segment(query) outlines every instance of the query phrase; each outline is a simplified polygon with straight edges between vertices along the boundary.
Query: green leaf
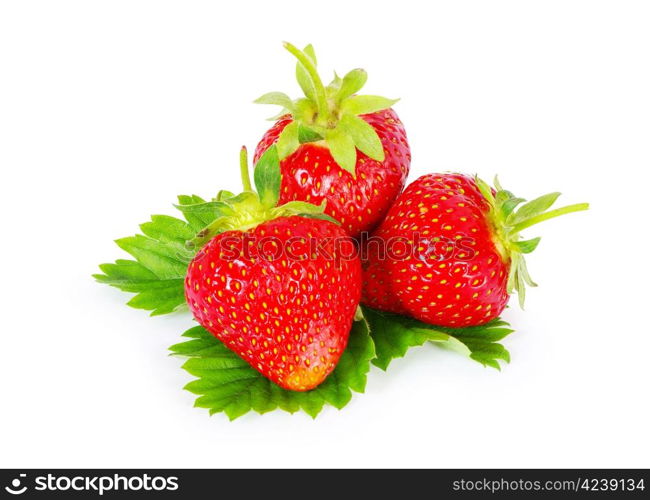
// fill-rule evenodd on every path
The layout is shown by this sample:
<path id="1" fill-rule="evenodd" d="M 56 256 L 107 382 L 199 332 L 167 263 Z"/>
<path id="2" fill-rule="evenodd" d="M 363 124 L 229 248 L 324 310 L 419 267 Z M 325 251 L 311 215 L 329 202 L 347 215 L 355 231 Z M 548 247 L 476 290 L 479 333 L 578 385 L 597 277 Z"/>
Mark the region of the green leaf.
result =
<path id="1" fill-rule="evenodd" d="M 136 260 L 119 259 L 114 262 L 100 265 L 101 273 L 93 275 L 96 281 L 115 287 L 125 292 L 136 294 L 128 303 L 130 307 L 151 311 L 152 316 L 170 313 L 185 305 L 184 282 L 187 266 L 194 254 L 185 247 L 185 242 L 193 237 L 196 231 L 212 219 L 218 211 L 212 202 L 206 202 L 198 196 L 179 196 L 179 207 L 184 213 L 186 221 L 165 215 L 154 215 L 149 222 L 141 223 L 142 234 L 119 239 L 116 242 L 120 248 L 129 253 Z"/>
<path id="2" fill-rule="evenodd" d="M 278 157 L 280 161 L 294 153 L 300 147 L 299 134 L 299 122 L 293 121 L 285 127 L 278 138 L 276 145 L 277 149 Z"/>
<path id="3" fill-rule="evenodd" d="M 263 104 L 278 105 L 287 111 L 292 112 L 293 108 L 293 102 L 290 97 L 285 94 L 281 92 L 270 92 L 266 94 L 253 101 L 258 104 Z"/>
<path id="4" fill-rule="evenodd" d="M 484 365 L 499 369 L 499 360 L 509 362 L 510 358 L 508 351 L 498 341 L 514 331 L 509 328 L 507 323 L 499 319 L 494 320 L 486 325 L 463 328 L 449 328 L 430 325 L 409 317 L 381 311 L 362 306 L 363 312 L 369 327 L 376 351 L 376 357 L 372 363 L 385 371 L 392 360 L 404 356 L 409 348 L 422 345 L 426 342 L 430 341 L 447 348 L 461 352 Z"/>
<path id="5" fill-rule="evenodd" d="M 526 254 L 530 253 L 536 249 L 541 239 L 540 237 L 538 237 L 528 240 L 520 241 L 516 241 L 515 244 L 519 249 L 522 253 Z"/>
<path id="6" fill-rule="evenodd" d="M 348 113 L 355 115 L 372 113 L 389 108 L 395 104 L 400 99 L 390 99 L 379 96 L 367 95 L 357 95 L 344 100 L 341 105 L 341 112 Z"/>
<path id="7" fill-rule="evenodd" d="M 96 281 L 115 287 L 123 291 L 137 294 L 127 303 L 132 307 L 151 311 L 152 316 L 170 313 L 185 304 L 184 285 L 184 278 L 161 279 L 137 261 L 119 259 L 115 263 L 99 265 L 102 273 L 93 275 Z"/>
<path id="8" fill-rule="evenodd" d="M 270 208 L 276 205 L 279 198 L 279 194 L 281 179 L 278 151 L 275 145 L 267 149 L 267 150 L 258 161 L 255 166 L 254 175 L 254 182 L 261 202 L 265 206 Z"/>
<path id="9" fill-rule="evenodd" d="M 367 73 L 364 69 L 357 68 L 347 73 L 342 80 L 336 95 L 337 102 L 340 102 L 358 92 L 365 84 L 367 80 Z"/>
<path id="10" fill-rule="evenodd" d="M 544 212 L 551 207 L 560 195 L 560 192 L 555 192 L 544 195 L 524 204 L 515 212 L 510 215 L 507 221 L 508 224 L 513 226 L 531 218 Z"/>
<path id="11" fill-rule="evenodd" d="M 214 202 L 207 202 L 200 197 L 195 195 L 190 196 L 180 195 L 178 198 L 178 204 L 174 206 L 180 210 L 192 229 L 196 233 L 202 229 L 216 218 L 221 215 L 222 205 L 218 205 Z"/>
<path id="12" fill-rule="evenodd" d="M 187 263 L 191 259 L 191 255 L 181 246 L 174 243 L 168 243 L 141 235 L 136 235 L 131 237 L 127 237 L 116 240 L 116 244 L 121 248 L 130 254 L 145 267 L 150 270 L 160 279 L 172 279 L 180 276 L 184 276 L 187 268 Z"/>
<path id="13" fill-rule="evenodd" d="M 309 392 L 296 392 L 283 389 L 261 375 L 202 327 L 196 326 L 183 334 L 188 340 L 170 347 L 173 354 L 190 357 L 182 367 L 197 379 L 185 385 L 187 390 L 198 396 L 195 406 L 208 409 L 211 415 L 223 412 L 232 420 L 252 411 L 262 414 L 277 409 L 293 413 L 301 410 L 315 418 L 327 404 L 341 409 L 352 399 L 352 391 L 362 393 L 365 389 L 367 374 L 370 368 L 370 360 L 375 356 L 374 347 L 364 320 L 353 323 L 348 344 L 335 369 L 321 385 Z"/>
<path id="14" fill-rule="evenodd" d="M 332 155 L 338 165 L 352 174 L 355 175 L 356 160 L 356 148 L 354 142 L 350 136 L 346 134 L 339 128 L 328 131 L 325 139 Z"/>
<path id="15" fill-rule="evenodd" d="M 358 149 L 372 159 L 379 161 L 383 161 L 385 157 L 383 147 L 380 139 L 375 129 L 363 119 L 353 115 L 347 114 L 342 116 L 339 125 L 340 129 L 351 138 Z"/>

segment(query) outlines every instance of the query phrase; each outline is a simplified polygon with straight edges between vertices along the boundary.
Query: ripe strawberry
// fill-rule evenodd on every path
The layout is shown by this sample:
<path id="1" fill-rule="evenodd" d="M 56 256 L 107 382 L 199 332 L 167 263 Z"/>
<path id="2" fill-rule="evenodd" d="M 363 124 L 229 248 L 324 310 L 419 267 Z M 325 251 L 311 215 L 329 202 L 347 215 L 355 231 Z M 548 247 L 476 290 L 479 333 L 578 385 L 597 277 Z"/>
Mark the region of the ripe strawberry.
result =
<path id="1" fill-rule="evenodd" d="M 262 374 L 285 389 L 305 391 L 318 386 L 333 370 L 346 346 L 350 329 L 361 294 L 361 267 L 354 243 L 340 226 L 331 221 L 294 214 L 318 215 L 323 210 L 306 203 L 296 203 L 275 207 L 278 193 L 272 194 L 279 184 L 279 167 L 276 153 L 275 160 L 258 167 L 256 182 L 260 196 L 249 191 L 237 196 L 218 200 L 223 215 L 199 234 L 198 243 L 210 239 L 190 263 L 185 283 L 186 298 L 192 312 L 199 323 Z"/>
<path id="2" fill-rule="evenodd" d="M 525 285 L 536 286 L 529 277 L 523 256 L 536 248 L 540 238 L 521 241 L 520 231 L 546 219 L 589 208 L 587 204 L 578 204 L 548 211 L 560 193 L 547 194 L 518 207 L 524 201 L 505 190 L 495 180 L 496 191 L 479 179 L 459 174 L 429 174 L 421 177 L 408 186 L 389 211 L 387 216 L 369 240 L 365 242 L 363 304 L 379 309 L 409 315 L 425 322 L 441 326 L 458 327 L 484 324 L 498 316 L 505 307 L 512 292 L 517 291 L 522 307 L 525 295 Z"/>
<path id="3" fill-rule="evenodd" d="M 379 223 L 394 200 L 402 190 L 409 171 L 411 155 L 404 128 L 397 115 L 390 107 L 396 101 L 377 96 L 355 95 L 365 83 L 367 76 L 364 70 L 354 69 L 342 78 L 336 77 L 330 85 L 324 86 L 316 70 L 316 58 L 311 45 L 301 51 L 286 42 L 285 47 L 298 58 L 296 75 L 306 97 L 293 101 L 285 94 L 272 92 L 261 97 L 256 102 L 283 106 L 283 115 L 266 133 L 256 148 L 254 162 L 273 144 L 277 144 L 281 161 L 282 181 L 280 196 L 281 203 L 297 200 L 319 203 L 327 201 L 326 213 L 338 220 L 351 236 L 356 237 L 362 231 L 369 231 Z"/>

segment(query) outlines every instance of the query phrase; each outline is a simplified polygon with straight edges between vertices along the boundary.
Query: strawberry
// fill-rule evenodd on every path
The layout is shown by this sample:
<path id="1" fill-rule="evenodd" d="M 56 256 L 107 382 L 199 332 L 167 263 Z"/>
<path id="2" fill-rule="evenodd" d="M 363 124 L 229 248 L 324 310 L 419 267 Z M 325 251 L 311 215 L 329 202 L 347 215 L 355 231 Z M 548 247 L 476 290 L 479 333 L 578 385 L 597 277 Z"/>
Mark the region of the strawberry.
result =
<path id="1" fill-rule="evenodd" d="M 195 244 L 207 243 L 196 255 L 189 265 L 185 283 L 186 298 L 193 315 L 200 324 L 262 374 L 283 388 L 298 391 L 306 391 L 319 385 L 333 370 L 347 344 L 348 336 L 361 293 L 361 267 L 354 243 L 340 226 L 320 214 L 323 209 L 303 202 L 296 202 L 276 207 L 279 172 L 277 153 L 273 147 L 261 161 L 255 173 L 259 195 L 249 190 L 237 196 L 227 194 L 217 201 L 223 214 L 197 236 Z"/>
<path id="2" fill-rule="evenodd" d="M 523 255 L 534 250 L 541 239 L 521 240 L 520 232 L 534 224 L 567 213 L 588 209 L 588 204 L 578 204 L 548 211 L 560 193 L 547 194 L 522 205 L 524 200 L 503 189 L 495 179 L 496 189 L 492 189 L 482 180 L 459 174 L 430 174 L 421 177 L 408 186 L 388 212 L 387 216 L 370 238 L 364 242 L 364 282 L 362 302 L 370 307 L 411 316 L 424 322 L 441 326 L 458 327 L 484 324 L 497 317 L 504 309 L 512 292 L 516 291 L 522 307 L 525 295 L 525 285 L 536 286 L 529 276 Z"/>
<path id="3" fill-rule="evenodd" d="M 272 145 L 276 143 L 281 163 L 282 179 L 280 203 L 298 200 L 319 204 L 324 200 L 328 201 L 325 212 L 338 220 L 351 236 L 356 237 L 363 231 L 369 231 L 379 223 L 394 200 L 403 189 L 410 166 L 411 155 L 404 128 L 395 111 L 390 108 L 396 101 L 377 96 L 355 95 L 365 84 L 367 73 L 361 69 L 352 70 L 342 78 L 336 77 L 330 85 L 324 86 L 316 69 L 316 58 L 312 47 L 308 46 L 302 51 L 285 42 L 285 47 L 298 59 L 296 75 L 305 97 L 292 101 L 287 95 L 277 92 L 268 93 L 258 99 L 257 103 L 281 105 L 283 109 L 280 118 L 265 134 L 255 150 L 254 162 Z"/>

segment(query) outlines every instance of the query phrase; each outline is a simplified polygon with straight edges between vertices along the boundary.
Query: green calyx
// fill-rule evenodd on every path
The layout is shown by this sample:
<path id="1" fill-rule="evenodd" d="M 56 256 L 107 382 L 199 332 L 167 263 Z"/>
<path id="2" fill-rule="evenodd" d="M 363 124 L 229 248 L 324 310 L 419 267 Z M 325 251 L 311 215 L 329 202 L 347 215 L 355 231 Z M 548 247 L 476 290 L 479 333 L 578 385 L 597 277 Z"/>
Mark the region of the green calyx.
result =
<path id="1" fill-rule="evenodd" d="M 240 155 L 240 168 L 244 191 L 237 195 L 227 191 L 220 191 L 217 196 L 210 201 L 193 205 L 183 205 L 184 213 L 204 213 L 209 210 L 218 216 L 185 245 L 189 248 L 194 250 L 202 247 L 217 235 L 225 231 L 234 230 L 246 231 L 264 222 L 283 216 L 297 215 L 328 220 L 338 224 L 336 220 L 324 214 L 325 201 L 319 206 L 314 205 L 306 202 L 296 201 L 289 202 L 283 205 L 277 206 L 281 179 L 278 154 L 276 146 L 271 146 L 258 161 L 254 173 L 255 192 L 250 181 L 246 147 L 242 148 Z"/>
<path id="2" fill-rule="evenodd" d="M 283 46 L 297 59 L 296 77 L 305 96 L 292 101 L 286 94 L 279 92 L 270 92 L 257 99 L 255 103 L 279 105 L 283 109 L 274 119 L 289 113 L 294 121 L 284 128 L 277 141 L 278 154 L 280 161 L 295 152 L 302 143 L 324 141 L 335 160 L 343 168 L 355 176 L 356 156 L 357 149 L 376 161 L 384 161 L 384 150 L 376 131 L 358 115 L 372 113 L 391 107 L 397 100 L 371 95 L 357 95 L 367 80 L 367 73 L 362 69 L 353 69 L 342 78 L 335 74 L 334 80 L 328 85 L 324 85 L 317 71 L 317 60 L 313 47 L 309 44 L 302 51 L 286 41 Z"/>
<path id="3" fill-rule="evenodd" d="M 505 262 L 510 262 L 510 267 L 507 286 L 508 294 L 516 292 L 518 296 L 520 307 L 524 306 L 526 285 L 533 287 L 537 286 L 528 273 L 524 255 L 533 252 L 540 242 L 540 237 L 525 240 L 521 237 L 520 232 L 540 222 L 569 213 L 587 210 L 589 203 L 581 203 L 550 210 L 552 206 L 560 195 L 558 192 L 546 194 L 528 202 L 515 196 L 509 191 L 502 188 L 497 178 L 494 179 L 495 190 L 482 180 L 477 177 L 476 182 L 482 194 L 491 206 L 488 216 L 492 229 L 495 246 Z"/>

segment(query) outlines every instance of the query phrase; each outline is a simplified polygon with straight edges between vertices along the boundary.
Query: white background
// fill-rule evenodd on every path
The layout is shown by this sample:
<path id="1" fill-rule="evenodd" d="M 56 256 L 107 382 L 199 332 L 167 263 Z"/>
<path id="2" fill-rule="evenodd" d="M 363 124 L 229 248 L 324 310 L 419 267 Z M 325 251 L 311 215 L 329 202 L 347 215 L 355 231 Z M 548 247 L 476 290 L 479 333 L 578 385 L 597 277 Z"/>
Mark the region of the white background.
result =
<path id="1" fill-rule="evenodd" d="M 4 1 L 0 7 L 0 138 L 1 204 L 0 466 L 28 467 L 407 466 L 421 467 L 650 466 L 648 383 L 650 379 L 648 208 L 650 149 L 650 3 L 641 1 L 330 2 Z M 395 107 L 406 126 L 413 152 L 412 179 L 424 173 L 457 169 L 490 178 L 498 172 L 503 184 L 525 198 L 561 189 L 564 203 L 590 201 L 592 210 L 549 222 L 526 233 L 544 238 L 528 263 L 540 287 L 529 292 L 525 313 L 512 306 L 504 315 L 518 331 L 505 341 L 514 361 L 500 373 L 431 346 L 413 350 L 385 373 L 373 368 L 365 395 L 357 395 L 343 412 L 328 407 L 315 421 L 303 414 L 250 414 L 234 422 L 192 407 L 194 397 L 181 389 L 190 378 L 167 350 L 193 322 L 185 315 L 149 319 L 146 312 L 125 308 L 126 295 L 90 279 L 98 264 L 124 256 L 111 240 L 131 234 L 153 213 L 172 213 L 176 193 L 196 193 L 210 198 L 220 188 L 238 189 L 237 155 L 240 145 L 254 146 L 275 110 L 250 103 L 270 89 L 297 93 L 291 56 L 280 47 L 283 39 L 302 45 L 314 43 L 325 75 L 363 65 L 370 72 L 366 92 L 403 98 Z"/>

